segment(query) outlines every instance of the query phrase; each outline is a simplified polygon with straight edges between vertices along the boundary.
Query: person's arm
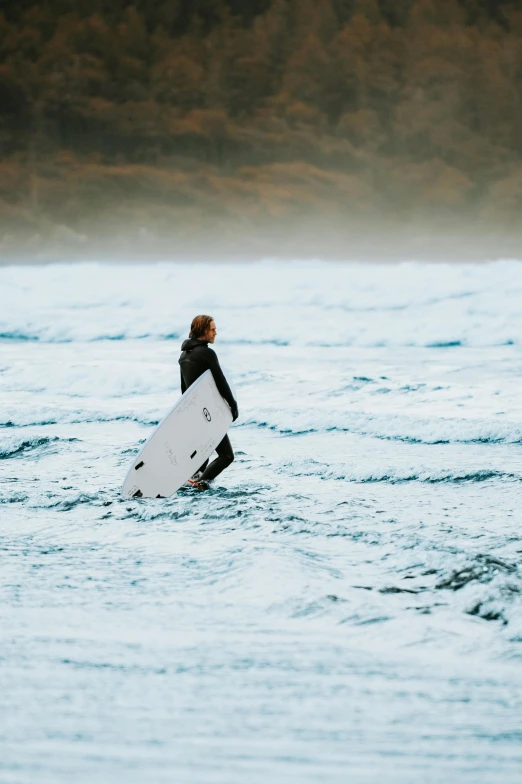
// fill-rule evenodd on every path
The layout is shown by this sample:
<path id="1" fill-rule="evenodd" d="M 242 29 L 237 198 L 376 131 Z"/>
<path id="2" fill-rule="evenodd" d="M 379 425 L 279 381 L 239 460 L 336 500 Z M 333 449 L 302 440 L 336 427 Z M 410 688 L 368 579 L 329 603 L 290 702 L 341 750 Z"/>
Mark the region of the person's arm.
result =
<path id="1" fill-rule="evenodd" d="M 180 372 L 181 390 L 182 394 L 184 394 L 186 390 L 187 387 L 186 386 L 181 368 L 180 367 Z"/>
<path id="2" fill-rule="evenodd" d="M 219 392 L 229 405 L 231 409 L 234 421 L 238 418 L 238 406 L 220 366 L 216 353 L 208 347 L 207 352 L 208 365 L 211 370 Z"/>

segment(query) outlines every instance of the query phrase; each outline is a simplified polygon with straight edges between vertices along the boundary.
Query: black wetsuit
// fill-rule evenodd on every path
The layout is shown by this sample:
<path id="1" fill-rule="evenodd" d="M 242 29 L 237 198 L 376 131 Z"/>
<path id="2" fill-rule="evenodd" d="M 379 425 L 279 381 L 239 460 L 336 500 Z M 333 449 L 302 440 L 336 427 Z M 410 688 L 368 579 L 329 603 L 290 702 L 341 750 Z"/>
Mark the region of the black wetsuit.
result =
<path id="1" fill-rule="evenodd" d="M 238 418 L 238 407 L 220 366 L 216 353 L 208 346 L 208 342 L 190 338 L 182 343 L 182 353 L 179 360 L 181 375 L 181 390 L 183 394 L 207 369 L 211 370 L 219 392 L 229 405 L 231 409 L 234 421 Z M 216 448 L 218 456 L 210 465 L 208 459 L 199 470 L 203 473 L 199 478 L 202 481 L 210 481 L 216 477 L 234 461 L 234 455 L 229 438 L 226 435 Z"/>

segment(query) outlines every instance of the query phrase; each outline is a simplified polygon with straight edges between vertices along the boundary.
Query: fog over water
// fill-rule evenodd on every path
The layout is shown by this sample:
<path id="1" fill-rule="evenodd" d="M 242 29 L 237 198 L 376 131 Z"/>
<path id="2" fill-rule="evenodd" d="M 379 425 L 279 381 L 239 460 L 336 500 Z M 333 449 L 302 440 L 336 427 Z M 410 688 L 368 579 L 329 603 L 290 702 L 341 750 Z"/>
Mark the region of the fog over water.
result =
<path id="1" fill-rule="evenodd" d="M 1 552 L 0 781 L 6 784 L 120 782 L 255 784 L 271 782 L 456 782 L 474 784 L 519 782 L 522 770 L 522 544 L 520 539 L 522 495 L 522 267 L 518 261 L 466 265 L 285 263 L 269 261 L 255 264 L 93 264 L 0 267 L 0 480 Z M 179 397 L 178 351 L 194 314 L 211 313 L 219 327 L 215 349 L 237 388 L 241 416 L 230 432 L 237 459 L 206 494 L 184 489 L 168 500 L 123 501 L 118 494 L 129 463 L 153 428 Z"/>

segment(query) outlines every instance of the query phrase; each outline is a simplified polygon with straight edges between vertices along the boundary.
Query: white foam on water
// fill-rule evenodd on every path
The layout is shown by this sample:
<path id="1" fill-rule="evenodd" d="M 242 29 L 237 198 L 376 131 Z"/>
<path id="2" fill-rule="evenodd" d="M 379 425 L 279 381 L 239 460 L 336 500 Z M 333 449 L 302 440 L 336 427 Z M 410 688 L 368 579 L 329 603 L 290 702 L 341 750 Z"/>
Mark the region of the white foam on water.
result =
<path id="1" fill-rule="evenodd" d="M 267 263 L 244 265 L 182 264 L 120 265 L 90 264 L 0 268 L 0 475 L 2 630 L 0 780 L 8 782 L 169 782 L 241 784 L 271 781 L 326 782 L 458 782 L 473 784 L 518 782 L 522 760 L 521 712 L 522 600 L 520 513 L 522 498 L 522 405 L 521 401 L 522 265 L 514 260 L 482 265 Z M 202 311 L 215 317 L 218 328 L 217 353 L 236 383 L 241 417 L 230 433 L 237 459 L 205 495 L 186 490 L 167 500 L 124 502 L 117 494 L 131 458 L 179 394 L 178 350 L 193 316 Z"/>

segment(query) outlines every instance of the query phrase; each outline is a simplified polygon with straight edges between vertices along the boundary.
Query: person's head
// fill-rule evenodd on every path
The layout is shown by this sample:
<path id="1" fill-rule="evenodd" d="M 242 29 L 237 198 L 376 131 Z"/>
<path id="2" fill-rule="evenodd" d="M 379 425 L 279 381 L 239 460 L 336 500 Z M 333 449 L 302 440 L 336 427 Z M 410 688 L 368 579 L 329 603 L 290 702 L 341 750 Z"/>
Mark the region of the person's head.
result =
<path id="1" fill-rule="evenodd" d="M 190 338 L 197 339 L 213 343 L 217 334 L 216 326 L 213 317 L 206 315 L 199 315 L 192 320 L 190 332 Z"/>

